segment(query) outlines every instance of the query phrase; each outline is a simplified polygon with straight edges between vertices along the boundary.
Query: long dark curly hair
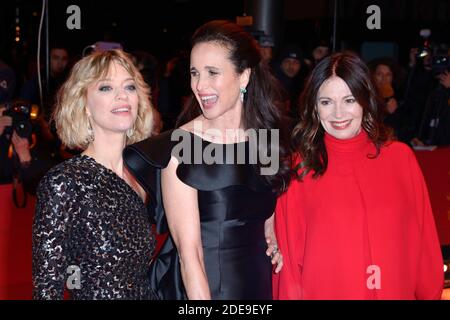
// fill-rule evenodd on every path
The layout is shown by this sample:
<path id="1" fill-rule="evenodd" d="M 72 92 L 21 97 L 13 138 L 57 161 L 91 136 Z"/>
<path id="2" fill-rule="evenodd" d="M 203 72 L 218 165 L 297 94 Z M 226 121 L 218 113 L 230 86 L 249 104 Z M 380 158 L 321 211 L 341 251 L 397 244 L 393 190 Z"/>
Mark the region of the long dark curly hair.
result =
<path id="1" fill-rule="evenodd" d="M 373 159 L 379 155 L 381 147 L 388 141 L 392 139 L 392 130 L 384 126 L 382 120 L 383 115 L 382 110 L 383 103 L 377 93 L 377 89 L 373 83 L 367 65 L 357 56 L 350 53 L 337 53 L 323 59 L 310 74 L 300 100 L 300 121 L 293 130 L 292 141 L 295 151 L 299 153 L 302 160 L 296 168 L 297 176 L 300 180 L 312 170 L 314 178 L 318 178 L 325 173 L 328 163 L 328 157 L 324 140 L 324 130 L 320 122 L 317 107 L 317 98 L 319 89 L 326 80 L 333 76 L 340 77 L 345 81 L 356 100 L 363 110 L 362 128 L 367 131 L 369 138 L 376 147 L 376 153 L 367 156 Z"/>
<path id="2" fill-rule="evenodd" d="M 286 190 L 289 184 L 292 174 L 290 134 L 287 123 L 288 119 L 283 108 L 277 102 L 281 101 L 282 90 L 278 81 L 272 74 L 268 66 L 262 62 L 259 45 L 253 37 L 241 27 L 231 21 L 221 20 L 213 20 L 199 27 L 194 34 L 191 40 L 192 47 L 199 43 L 212 42 L 223 44 L 229 51 L 229 58 L 238 74 L 242 74 L 248 67 L 252 70 L 244 99 L 242 119 L 245 129 L 279 129 L 279 144 L 268 144 L 266 152 L 271 155 L 278 151 L 280 163 L 277 174 L 261 176 L 269 183 L 275 193 L 280 194 Z M 189 104 L 185 106 L 177 120 L 176 128 L 183 125 L 201 114 L 201 109 L 196 99 L 192 96 Z M 258 143 L 258 149 L 262 147 Z"/>

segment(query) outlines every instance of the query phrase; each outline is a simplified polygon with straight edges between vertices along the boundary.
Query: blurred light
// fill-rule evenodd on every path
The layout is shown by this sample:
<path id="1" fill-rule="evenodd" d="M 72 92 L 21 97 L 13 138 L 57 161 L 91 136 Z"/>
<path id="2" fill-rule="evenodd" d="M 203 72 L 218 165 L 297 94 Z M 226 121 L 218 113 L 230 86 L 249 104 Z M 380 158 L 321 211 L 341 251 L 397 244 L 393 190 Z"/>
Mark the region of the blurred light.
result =
<path id="1" fill-rule="evenodd" d="M 16 31 L 20 31 L 20 26 L 16 26 L 15 30 L 16 28 Z"/>
<path id="2" fill-rule="evenodd" d="M 16 37 L 15 40 L 17 42 L 21 41 L 20 40 L 20 37 Z"/>
<path id="3" fill-rule="evenodd" d="M 30 117 L 32 119 L 36 119 L 38 115 L 39 111 L 39 109 L 38 105 L 33 104 L 31 108 Z"/>
<path id="4" fill-rule="evenodd" d="M 167 28 L 163 28 L 162 32 L 163 30 L 163 33 L 167 33 L 168 31 L 168 29 Z"/>
<path id="5" fill-rule="evenodd" d="M 444 273 L 448 271 L 448 265 L 444 264 Z"/>
<path id="6" fill-rule="evenodd" d="M 420 52 L 419 57 L 423 58 L 424 57 L 428 55 L 428 52 L 426 50 L 422 50 L 424 51 Z"/>
<path id="7" fill-rule="evenodd" d="M 32 14 L 35 18 L 38 14 L 36 11 L 32 13 Z"/>

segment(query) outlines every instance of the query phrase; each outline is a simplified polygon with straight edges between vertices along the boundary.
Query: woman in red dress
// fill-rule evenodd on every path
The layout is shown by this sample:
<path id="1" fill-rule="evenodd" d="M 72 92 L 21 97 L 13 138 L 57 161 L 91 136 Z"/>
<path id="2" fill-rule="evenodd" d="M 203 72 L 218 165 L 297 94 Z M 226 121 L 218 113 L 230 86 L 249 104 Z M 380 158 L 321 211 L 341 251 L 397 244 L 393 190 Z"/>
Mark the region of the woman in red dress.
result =
<path id="1" fill-rule="evenodd" d="M 378 99 L 366 65 L 357 57 L 349 54 L 334 54 L 320 62 L 310 76 L 302 98 L 300 120 L 293 134 L 294 145 L 298 152 L 296 172 L 298 176 L 291 184 L 287 192 L 278 199 L 275 222 L 279 247 L 284 256 L 284 266 L 281 272 L 274 276 L 274 298 L 283 299 L 440 299 L 443 285 L 443 262 L 427 189 L 421 172 L 412 150 L 407 145 L 391 140 L 389 133 L 380 120 Z"/>

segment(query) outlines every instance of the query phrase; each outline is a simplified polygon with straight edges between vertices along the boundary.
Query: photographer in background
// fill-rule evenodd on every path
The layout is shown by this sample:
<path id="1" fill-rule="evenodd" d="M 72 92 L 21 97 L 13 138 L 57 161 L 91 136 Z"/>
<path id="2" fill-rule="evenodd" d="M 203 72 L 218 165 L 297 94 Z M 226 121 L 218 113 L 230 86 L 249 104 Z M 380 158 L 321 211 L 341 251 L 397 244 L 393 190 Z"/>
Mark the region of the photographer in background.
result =
<path id="1" fill-rule="evenodd" d="M 398 136 L 399 131 L 401 131 L 401 110 L 399 107 L 400 103 L 399 98 L 402 97 L 400 84 L 402 83 L 400 69 L 396 62 L 391 57 L 379 57 L 369 62 L 368 66 L 377 89 L 384 102 L 384 123 L 388 126 L 394 129 L 395 135 Z"/>
<path id="2" fill-rule="evenodd" d="M 13 184 L 13 201 L 17 207 L 26 207 L 26 193 L 35 194 L 37 185 L 41 177 L 53 166 L 61 161 L 57 150 L 52 150 L 43 132 L 46 124 L 45 120 L 41 117 L 37 117 L 37 112 L 36 107 L 23 101 L 17 101 L 10 103 L 0 104 L 0 184 Z"/>
<path id="3" fill-rule="evenodd" d="M 13 176 L 14 166 L 22 168 L 28 167 L 31 163 L 32 158 L 29 149 L 29 143 L 28 139 L 19 137 L 16 132 L 7 130 L 11 128 L 13 121 L 12 117 L 4 116 L 5 107 L 0 106 L 0 184 L 9 184 L 13 183 Z M 25 207 L 25 200 L 19 202 L 23 203 L 18 205 L 17 194 L 15 194 L 15 202 L 17 207 Z M 11 150 L 11 144 L 14 151 L 12 154 Z M 17 186 L 15 186 L 14 190 L 18 190 Z"/>
<path id="4" fill-rule="evenodd" d="M 9 148 L 11 140 L 11 137 L 4 134 L 5 128 L 12 126 L 12 118 L 7 116 L 3 116 L 4 107 L 1 107 L 1 105 L 8 101 L 12 98 L 15 87 L 15 83 L 16 81 L 14 71 L 0 59 L 0 180 L 0 184 L 12 183 L 12 162 L 8 160 Z M 24 161 L 29 160 L 27 155 L 21 152 L 19 153 L 25 156 Z M 22 152 L 21 144 L 18 149 Z M 16 135 L 14 141 L 18 142 Z"/>
<path id="5" fill-rule="evenodd" d="M 443 52 L 438 53 L 432 58 L 431 71 L 438 84 L 431 92 L 427 100 L 421 122 L 418 134 L 411 142 L 413 146 L 435 145 L 438 146 L 450 146 L 450 56 L 447 49 Z"/>

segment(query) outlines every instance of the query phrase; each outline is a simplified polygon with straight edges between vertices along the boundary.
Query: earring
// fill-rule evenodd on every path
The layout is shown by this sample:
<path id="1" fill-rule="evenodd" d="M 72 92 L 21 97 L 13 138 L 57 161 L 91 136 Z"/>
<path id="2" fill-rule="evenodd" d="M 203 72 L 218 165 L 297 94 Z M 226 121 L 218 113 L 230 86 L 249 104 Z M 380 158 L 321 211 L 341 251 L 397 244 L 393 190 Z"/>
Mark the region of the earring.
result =
<path id="1" fill-rule="evenodd" d="M 88 133 L 88 137 L 87 139 L 89 143 L 93 142 L 95 138 L 93 129 L 92 128 L 90 121 L 90 118 L 88 118 L 88 127 L 87 129 Z"/>
<path id="2" fill-rule="evenodd" d="M 240 99 L 242 103 L 244 100 L 244 95 L 247 91 L 247 89 L 245 88 L 240 88 Z"/>

